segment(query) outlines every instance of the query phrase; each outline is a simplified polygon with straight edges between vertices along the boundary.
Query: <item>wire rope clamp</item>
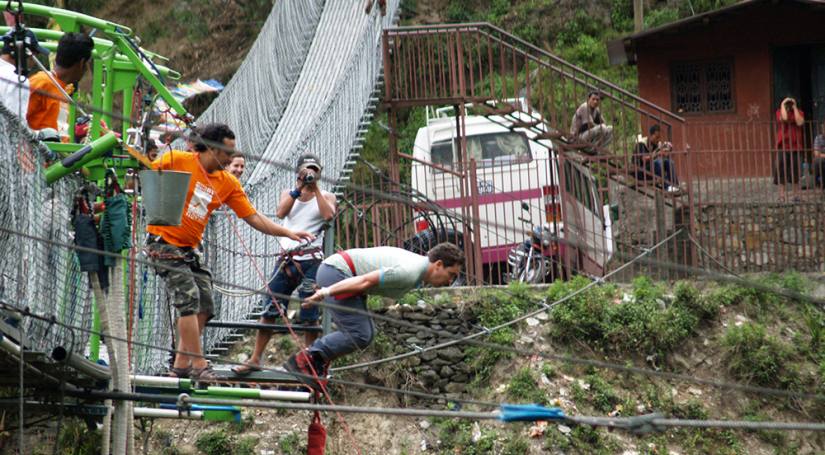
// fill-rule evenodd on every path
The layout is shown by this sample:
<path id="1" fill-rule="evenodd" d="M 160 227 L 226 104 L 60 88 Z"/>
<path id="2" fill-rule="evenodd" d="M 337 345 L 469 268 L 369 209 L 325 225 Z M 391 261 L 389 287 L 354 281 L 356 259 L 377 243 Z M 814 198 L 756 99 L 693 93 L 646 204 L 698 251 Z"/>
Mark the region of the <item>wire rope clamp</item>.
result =
<path id="1" fill-rule="evenodd" d="M 190 397 L 187 393 L 182 393 L 178 395 L 176 406 L 180 416 L 184 414 L 184 412 L 187 416 L 191 414 L 192 406 L 190 402 L 189 403 Z"/>
<path id="2" fill-rule="evenodd" d="M 665 430 L 665 426 L 657 425 L 655 424 L 655 420 L 665 417 L 660 413 L 653 413 L 629 418 L 627 426 L 628 431 L 638 435 L 647 434 L 653 432 L 660 432 Z"/>
<path id="3" fill-rule="evenodd" d="M 536 404 L 501 404 L 499 418 L 502 422 L 527 421 L 555 421 L 566 420 L 566 416 L 561 408 L 554 407 L 550 408 Z"/>

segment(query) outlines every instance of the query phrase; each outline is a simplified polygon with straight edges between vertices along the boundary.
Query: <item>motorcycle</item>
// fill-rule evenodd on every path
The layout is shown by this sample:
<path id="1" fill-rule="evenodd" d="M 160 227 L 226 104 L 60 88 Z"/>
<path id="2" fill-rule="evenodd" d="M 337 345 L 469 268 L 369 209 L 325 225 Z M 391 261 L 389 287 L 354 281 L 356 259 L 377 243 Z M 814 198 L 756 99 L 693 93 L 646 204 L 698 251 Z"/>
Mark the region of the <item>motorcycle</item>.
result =
<path id="1" fill-rule="evenodd" d="M 533 284 L 545 282 L 547 276 L 553 272 L 551 278 L 555 278 L 557 269 L 554 265 L 558 263 L 558 243 L 550 225 L 546 223 L 542 225 L 533 225 L 530 220 L 520 217 L 519 221 L 527 225 L 531 225 L 528 238 L 518 245 L 510 250 L 508 257 L 508 263 L 510 270 L 507 276 L 509 282 L 521 282 Z M 522 210 L 529 213 L 530 209 L 529 204 L 522 202 Z"/>

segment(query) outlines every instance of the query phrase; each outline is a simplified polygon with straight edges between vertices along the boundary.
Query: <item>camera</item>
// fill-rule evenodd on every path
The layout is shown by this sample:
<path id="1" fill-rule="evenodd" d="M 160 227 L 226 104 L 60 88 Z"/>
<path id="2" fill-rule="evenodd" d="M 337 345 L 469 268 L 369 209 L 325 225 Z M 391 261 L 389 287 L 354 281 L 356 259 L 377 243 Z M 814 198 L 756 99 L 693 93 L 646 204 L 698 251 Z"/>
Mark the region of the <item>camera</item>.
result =
<path id="1" fill-rule="evenodd" d="M 311 184 L 315 182 L 317 178 L 315 171 L 307 169 L 306 173 L 304 175 L 301 180 L 306 184 Z"/>

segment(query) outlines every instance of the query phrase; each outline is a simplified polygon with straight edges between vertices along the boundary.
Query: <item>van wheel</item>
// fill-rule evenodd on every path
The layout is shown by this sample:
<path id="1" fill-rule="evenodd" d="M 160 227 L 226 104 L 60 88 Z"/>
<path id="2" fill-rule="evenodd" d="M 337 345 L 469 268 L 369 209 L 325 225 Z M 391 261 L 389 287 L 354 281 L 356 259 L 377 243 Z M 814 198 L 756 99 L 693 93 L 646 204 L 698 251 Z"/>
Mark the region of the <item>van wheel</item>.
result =
<path id="1" fill-rule="evenodd" d="M 414 253 L 422 255 L 426 255 L 429 250 L 440 243 L 447 242 L 454 244 L 463 250 L 464 244 L 463 233 L 454 229 L 428 229 L 419 233 L 408 239 L 403 244 L 403 248 Z M 465 267 L 454 281 L 449 286 L 465 286 L 467 282 Z"/>

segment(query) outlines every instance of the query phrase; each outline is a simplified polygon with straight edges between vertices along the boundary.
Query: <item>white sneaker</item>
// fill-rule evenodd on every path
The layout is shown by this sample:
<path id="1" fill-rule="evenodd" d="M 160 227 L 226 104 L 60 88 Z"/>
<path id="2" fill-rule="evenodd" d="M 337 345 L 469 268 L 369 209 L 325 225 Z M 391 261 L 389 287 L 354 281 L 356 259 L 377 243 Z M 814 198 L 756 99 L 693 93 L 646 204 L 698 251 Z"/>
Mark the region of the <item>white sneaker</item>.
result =
<path id="1" fill-rule="evenodd" d="M 681 188 L 677 186 L 668 186 L 666 191 L 669 193 L 677 193 L 681 192 Z"/>

